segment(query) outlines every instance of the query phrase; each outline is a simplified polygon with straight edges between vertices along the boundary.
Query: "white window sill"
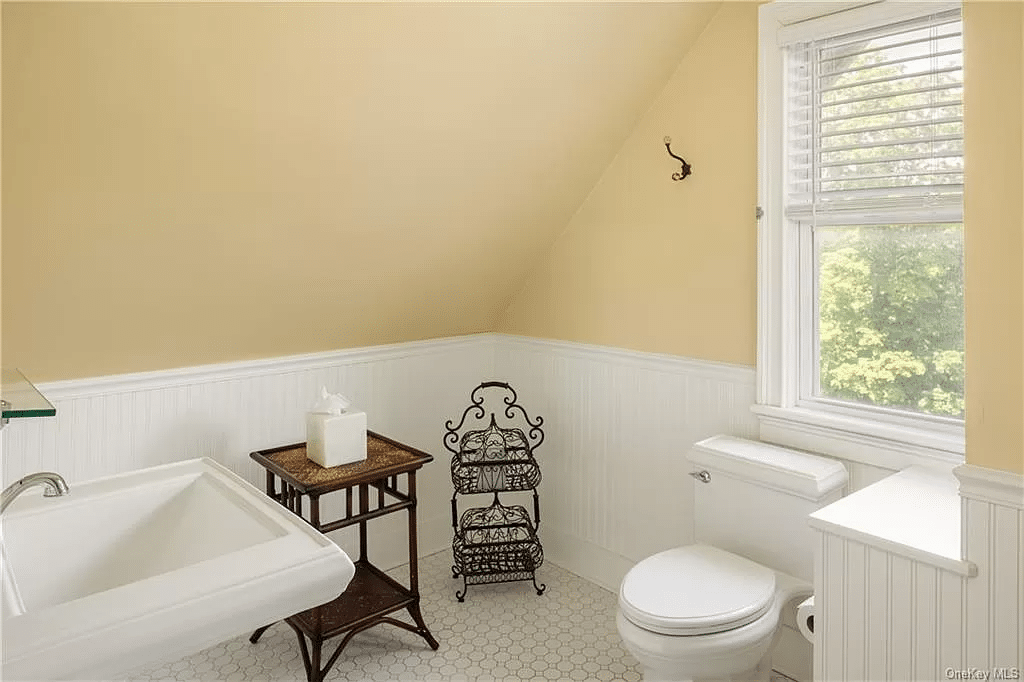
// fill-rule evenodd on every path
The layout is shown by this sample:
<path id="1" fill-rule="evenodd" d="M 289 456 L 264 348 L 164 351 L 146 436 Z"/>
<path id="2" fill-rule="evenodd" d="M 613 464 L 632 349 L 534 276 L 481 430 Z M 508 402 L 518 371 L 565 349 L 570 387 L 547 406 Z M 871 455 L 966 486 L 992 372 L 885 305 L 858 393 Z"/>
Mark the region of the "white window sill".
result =
<path id="1" fill-rule="evenodd" d="M 914 465 L 951 467 L 964 461 L 964 441 L 963 428 L 927 428 L 906 424 L 891 424 L 868 419 L 799 407 L 782 407 L 758 404 L 751 408 L 760 420 L 760 436 L 762 440 L 891 470 L 903 469 Z"/>

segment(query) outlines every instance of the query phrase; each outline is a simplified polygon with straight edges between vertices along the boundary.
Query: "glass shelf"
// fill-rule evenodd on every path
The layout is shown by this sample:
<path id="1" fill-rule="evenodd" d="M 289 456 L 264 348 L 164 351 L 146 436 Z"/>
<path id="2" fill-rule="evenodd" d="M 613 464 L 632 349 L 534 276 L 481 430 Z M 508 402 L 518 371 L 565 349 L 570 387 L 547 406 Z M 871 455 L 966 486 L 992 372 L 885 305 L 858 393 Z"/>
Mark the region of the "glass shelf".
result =
<path id="1" fill-rule="evenodd" d="M 13 418 L 56 416 L 56 409 L 17 369 L 0 369 L 0 397 L 3 401 L 2 408 L 2 416 L 4 420 Z"/>

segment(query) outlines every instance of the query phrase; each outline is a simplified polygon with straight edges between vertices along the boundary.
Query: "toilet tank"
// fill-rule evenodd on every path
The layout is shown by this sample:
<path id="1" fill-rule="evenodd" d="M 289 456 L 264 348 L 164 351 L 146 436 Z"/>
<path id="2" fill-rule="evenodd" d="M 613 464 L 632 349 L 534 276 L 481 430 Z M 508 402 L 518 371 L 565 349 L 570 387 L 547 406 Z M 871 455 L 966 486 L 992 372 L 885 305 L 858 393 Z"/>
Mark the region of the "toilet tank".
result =
<path id="1" fill-rule="evenodd" d="M 779 446 L 728 436 L 715 436 L 694 444 L 689 456 L 693 472 L 707 471 L 710 475 L 708 483 L 695 478 L 694 511 L 694 535 L 697 542 L 718 547 L 809 582 L 813 581 L 813 533 L 808 523 L 808 515 L 845 495 L 848 477 L 844 464 L 836 460 Z"/>

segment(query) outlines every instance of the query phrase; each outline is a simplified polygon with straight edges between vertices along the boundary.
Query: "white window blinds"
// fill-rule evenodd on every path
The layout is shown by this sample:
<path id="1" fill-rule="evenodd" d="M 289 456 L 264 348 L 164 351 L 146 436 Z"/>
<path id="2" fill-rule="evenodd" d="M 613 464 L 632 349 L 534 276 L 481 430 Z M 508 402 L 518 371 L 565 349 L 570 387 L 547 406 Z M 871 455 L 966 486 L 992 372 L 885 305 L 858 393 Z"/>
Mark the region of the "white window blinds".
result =
<path id="1" fill-rule="evenodd" d="M 816 225 L 847 221 L 851 212 L 886 213 L 926 210 L 934 219 L 960 221 L 962 214 L 963 161 L 963 74 L 961 13 L 956 9 L 917 19 L 790 45 L 787 49 L 787 215 L 793 218 L 813 217 Z"/>

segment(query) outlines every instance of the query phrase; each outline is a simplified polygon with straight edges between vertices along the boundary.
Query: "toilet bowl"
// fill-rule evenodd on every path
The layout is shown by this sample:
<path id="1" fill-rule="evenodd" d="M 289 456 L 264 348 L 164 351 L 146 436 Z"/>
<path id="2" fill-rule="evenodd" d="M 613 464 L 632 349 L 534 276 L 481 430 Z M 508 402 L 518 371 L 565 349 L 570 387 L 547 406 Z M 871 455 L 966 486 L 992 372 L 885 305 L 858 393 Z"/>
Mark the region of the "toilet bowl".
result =
<path id="1" fill-rule="evenodd" d="M 846 469 L 837 461 L 751 441 L 721 436 L 698 443 L 689 459 L 708 473 L 696 484 L 695 511 L 705 504 L 705 513 L 695 513 L 695 544 L 669 549 L 642 560 L 627 573 L 620 586 L 617 627 L 626 649 L 642 664 L 645 682 L 678 682 L 688 680 L 769 680 L 772 664 L 772 654 L 781 632 L 780 617 L 784 609 L 812 593 L 813 554 L 807 514 L 838 498 L 846 488 Z"/>
<path id="2" fill-rule="evenodd" d="M 646 682 L 663 682 L 683 680 L 767 680 L 770 672 L 770 656 L 783 606 L 796 598 L 811 594 L 811 585 L 720 549 L 703 545 L 692 545 L 661 552 L 636 565 L 627 575 L 620 588 L 617 627 L 626 647 L 644 667 Z"/>

